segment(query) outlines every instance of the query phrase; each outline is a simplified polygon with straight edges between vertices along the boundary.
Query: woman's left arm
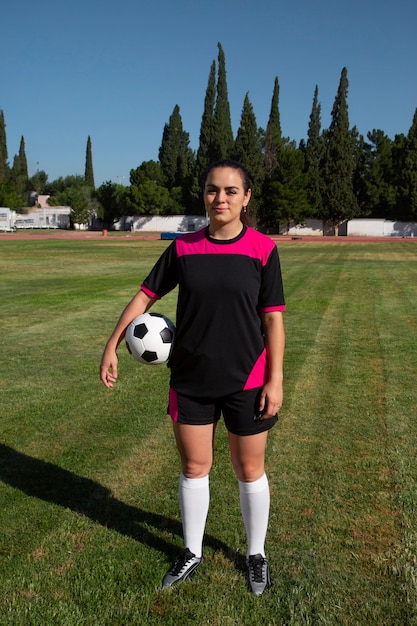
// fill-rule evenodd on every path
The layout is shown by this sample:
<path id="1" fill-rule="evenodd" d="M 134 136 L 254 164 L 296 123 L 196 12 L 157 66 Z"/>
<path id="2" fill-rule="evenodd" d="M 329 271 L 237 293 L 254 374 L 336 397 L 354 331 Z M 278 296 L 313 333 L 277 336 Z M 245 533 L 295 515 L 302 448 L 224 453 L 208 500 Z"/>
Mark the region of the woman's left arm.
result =
<path id="1" fill-rule="evenodd" d="M 263 388 L 260 401 L 259 411 L 263 413 L 262 419 L 267 419 L 273 417 L 282 406 L 283 398 L 283 367 L 285 343 L 285 333 L 284 329 L 283 316 L 281 311 L 263 312 L 263 318 L 269 375 L 268 380 Z"/>

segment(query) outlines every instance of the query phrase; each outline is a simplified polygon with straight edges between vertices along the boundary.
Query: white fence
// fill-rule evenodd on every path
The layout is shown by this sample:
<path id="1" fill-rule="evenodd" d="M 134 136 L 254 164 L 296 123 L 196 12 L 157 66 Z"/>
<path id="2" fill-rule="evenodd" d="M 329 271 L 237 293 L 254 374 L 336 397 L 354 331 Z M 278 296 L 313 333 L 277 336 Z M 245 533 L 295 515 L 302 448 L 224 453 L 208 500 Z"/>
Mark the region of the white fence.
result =
<path id="1" fill-rule="evenodd" d="M 353 236 L 370 236 L 393 237 L 417 237 L 417 223 L 374 219 L 356 219 L 348 222 L 347 229 L 347 234 Z"/>
<path id="2" fill-rule="evenodd" d="M 13 225 L 15 229 L 22 228 L 36 228 L 67 229 L 70 225 L 70 214 L 71 208 L 63 206 L 59 207 L 42 208 L 36 209 L 25 215 L 21 214 L 16 216 Z"/>
<path id="3" fill-rule="evenodd" d="M 113 226 L 115 230 L 151 231 L 156 232 L 188 232 L 197 230 L 204 227 L 209 222 L 206 216 L 174 215 L 172 216 L 132 216 L 124 217 Z M 417 223 L 396 221 L 380 219 L 356 219 L 342 223 L 338 227 L 338 236 L 350 236 L 399 237 L 417 237 Z M 316 236 L 320 237 L 334 235 L 334 229 L 329 223 L 323 224 L 323 220 L 308 219 L 302 224 L 293 223 L 280 227 L 279 234 L 294 236 Z"/>
<path id="4" fill-rule="evenodd" d="M 126 216 L 114 225 L 114 230 L 128 230 L 154 232 L 189 232 L 198 230 L 207 225 L 208 221 L 207 217 L 203 216 L 182 215 L 164 216 L 148 216 L 142 215 L 140 216 Z"/>
<path id="5" fill-rule="evenodd" d="M 379 219 L 368 219 L 364 218 L 351 220 L 339 225 L 339 236 L 354 236 L 393 237 L 417 237 L 417 223 L 413 222 L 403 222 L 391 220 Z M 290 228 L 280 228 L 280 234 L 285 234 L 293 236 L 317 236 L 330 235 L 334 234 L 330 227 L 324 230 L 322 221 L 313 219 L 307 219 L 304 225 L 290 223 Z"/>
<path id="6" fill-rule="evenodd" d="M 66 229 L 70 227 L 70 216 L 71 208 L 67 206 L 59 207 L 46 207 L 34 209 L 28 214 L 19 214 L 7 207 L 0 207 L 0 230 L 12 230 L 16 228 L 37 228 Z M 154 232 L 192 232 L 204 227 L 208 222 L 207 216 L 185 215 L 161 216 L 125 216 L 113 226 L 115 230 Z M 395 237 L 412 238 L 417 237 L 417 223 L 380 219 L 364 219 L 351 220 L 340 224 L 338 230 L 339 236 L 352 236 Z M 302 224 L 290 222 L 289 226 L 281 227 L 278 233 L 293 236 L 316 236 L 333 235 L 334 233 L 327 223 L 323 226 L 322 220 L 308 219 Z M 80 228 L 87 228 L 87 225 L 76 225 Z"/>

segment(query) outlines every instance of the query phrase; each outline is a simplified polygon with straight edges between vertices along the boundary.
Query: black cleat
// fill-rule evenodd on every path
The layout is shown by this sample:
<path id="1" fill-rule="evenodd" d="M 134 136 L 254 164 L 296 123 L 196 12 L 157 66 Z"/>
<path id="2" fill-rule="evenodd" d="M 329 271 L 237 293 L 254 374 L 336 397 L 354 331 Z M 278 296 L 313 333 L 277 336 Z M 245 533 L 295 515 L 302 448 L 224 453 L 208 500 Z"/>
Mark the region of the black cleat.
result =
<path id="1" fill-rule="evenodd" d="M 247 558 L 248 576 L 248 582 L 250 591 L 256 595 L 261 595 L 266 589 L 270 588 L 272 584 L 269 567 L 267 559 L 260 554 L 251 555 Z"/>
<path id="2" fill-rule="evenodd" d="M 187 547 L 180 556 L 177 557 L 172 566 L 165 576 L 162 583 L 162 588 L 171 587 L 184 581 L 193 575 L 198 567 L 203 562 L 203 557 L 197 558 Z"/>

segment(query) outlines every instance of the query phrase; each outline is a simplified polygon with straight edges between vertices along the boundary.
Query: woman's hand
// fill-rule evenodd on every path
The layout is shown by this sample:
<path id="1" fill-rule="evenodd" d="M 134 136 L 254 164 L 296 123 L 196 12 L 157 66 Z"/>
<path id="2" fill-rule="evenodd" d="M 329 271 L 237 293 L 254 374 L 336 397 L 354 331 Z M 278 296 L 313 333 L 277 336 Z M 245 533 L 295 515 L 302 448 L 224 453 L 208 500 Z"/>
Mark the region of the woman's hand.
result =
<path id="1" fill-rule="evenodd" d="M 275 416 L 282 406 L 283 398 L 283 387 L 282 382 L 276 382 L 270 381 L 264 385 L 260 399 L 259 410 L 262 415 L 261 419 L 269 419 Z"/>
<path id="2" fill-rule="evenodd" d="M 118 374 L 118 358 L 115 350 L 108 347 L 107 346 L 103 354 L 100 366 L 100 378 L 104 385 L 108 388 L 112 388 L 117 380 Z"/>
<path id="3" fill-rule="evenodd" d="M 151 308 L 155 300 L 147 295 L 141 290 L 140 290 L 129 303 L 123 311 L 115 328 L 107 343 L 101 360 L 100 369 L 100 379 L 107 388 L 112 388 L 117 380 L 118 374 L 118 358 L 116 352 L 117 348 L 125 336 L 126 329 L 130 322 L 135 318 Z"/>

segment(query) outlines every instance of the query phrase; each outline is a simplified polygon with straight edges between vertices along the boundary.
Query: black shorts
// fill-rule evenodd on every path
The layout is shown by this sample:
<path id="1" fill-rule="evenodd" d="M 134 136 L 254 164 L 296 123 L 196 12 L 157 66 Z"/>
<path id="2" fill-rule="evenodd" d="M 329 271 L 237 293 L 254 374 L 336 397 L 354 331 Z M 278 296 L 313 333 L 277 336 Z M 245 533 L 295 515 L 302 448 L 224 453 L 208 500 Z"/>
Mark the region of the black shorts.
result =
<path id="1" fill-rule="evenodd" d="M 169 395 L 168 413 L 174 422 L 193 425 L 206 425 L 215 423 L 223 416 L 227 430 L 234 434 L 243 436 L 257 434 L 269 430 L 278 421 L 278 414 L 271 418 L 263 420 L 257 419 L 259 411 L 259 404 L 262 387 L 243 391 L 217 399 L 209 398 L 196 398 L 185 396 L 170 388 Z"/>

